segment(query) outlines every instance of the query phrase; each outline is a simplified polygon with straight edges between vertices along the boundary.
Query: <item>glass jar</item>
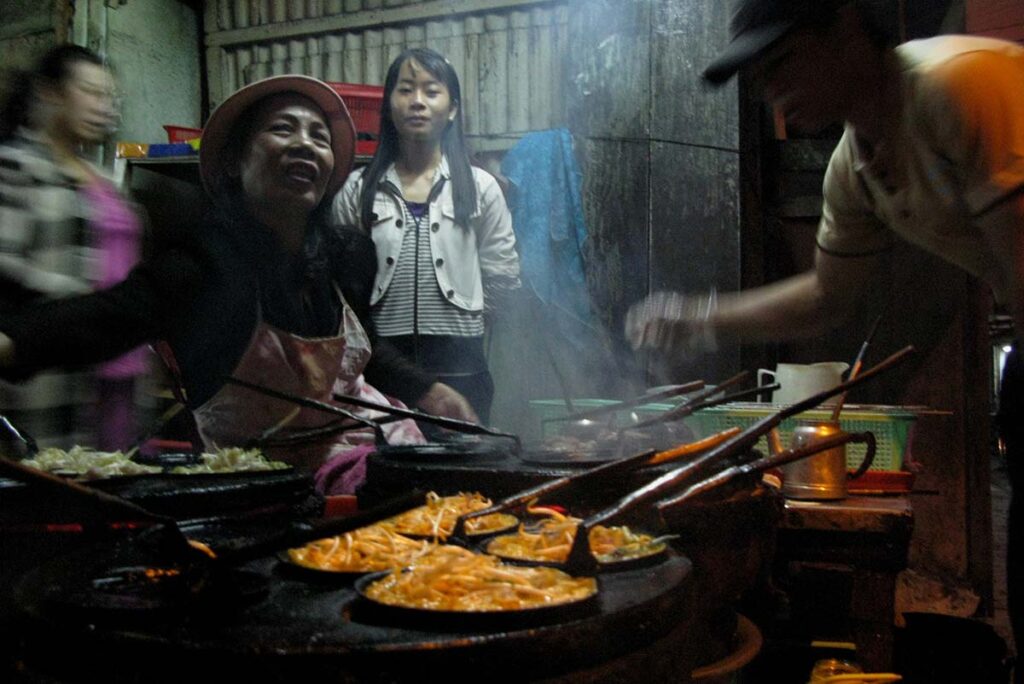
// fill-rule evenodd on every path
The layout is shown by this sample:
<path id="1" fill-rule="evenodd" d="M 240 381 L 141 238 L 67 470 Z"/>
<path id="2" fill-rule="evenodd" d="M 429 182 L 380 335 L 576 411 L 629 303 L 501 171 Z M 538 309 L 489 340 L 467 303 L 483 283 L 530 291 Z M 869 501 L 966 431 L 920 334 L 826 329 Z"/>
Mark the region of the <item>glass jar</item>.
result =
<path id="1" fill-rule="evenodd" d="M 833 658 L 816 661 L 812 670 L 810 680 L 808 684 L 821 684 L 834 675 L 863 673 L 862 667 L 851 661 Z"/>

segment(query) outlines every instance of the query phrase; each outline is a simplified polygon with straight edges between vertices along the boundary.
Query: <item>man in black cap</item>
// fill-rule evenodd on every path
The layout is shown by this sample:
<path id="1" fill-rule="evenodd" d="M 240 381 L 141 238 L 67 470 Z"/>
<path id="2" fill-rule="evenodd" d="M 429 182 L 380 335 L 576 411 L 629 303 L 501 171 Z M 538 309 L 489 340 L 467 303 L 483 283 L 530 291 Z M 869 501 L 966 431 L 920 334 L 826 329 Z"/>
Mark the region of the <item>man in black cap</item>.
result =
<path id="1" fill-rule="evenodd" d="M 957 265 L 987 282 L 1019 327 L 1024 324 L 1024 48 L 1013 43 L 969 36 L 942 36 L 892 47 L 876 21 L 871 0 L 740 0 L 730 24 L 731 41 L 704 74 L 710 83 L 721 84 L 743 69 L 789 124 L 810 132 L 841 122 L 846 128 L 826 171 L 814 269 L 804 274 L 743 293 L 706 297 L 659 293 L 634 307 L 627 319 L 627 333 L 634 345 L 676 354 L 712 348 L 717 337 L 762 341 L 822 334 L 843 320 L 869 291 L 865 287 L 896 235 Z M 1007 364 L 1001 395 L 1000 419 L 1015 491 L 1024 493 L 1024 371 L 1016 348 Z M 1011 503 L 1008 562 L 1011 619 L 1019 644 L 1024 645 L 1024 501 L 1017 495 Z"/>

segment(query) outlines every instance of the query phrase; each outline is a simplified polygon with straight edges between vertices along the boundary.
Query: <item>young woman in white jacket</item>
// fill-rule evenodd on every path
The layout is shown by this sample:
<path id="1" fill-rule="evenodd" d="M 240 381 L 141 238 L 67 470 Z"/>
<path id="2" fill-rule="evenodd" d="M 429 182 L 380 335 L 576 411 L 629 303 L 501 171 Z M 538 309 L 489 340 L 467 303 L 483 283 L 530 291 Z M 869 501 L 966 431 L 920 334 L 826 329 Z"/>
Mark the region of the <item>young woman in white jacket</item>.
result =
<path id="1" fill-rule="evenodd" d="M 385 81 L 379 146 L 369 165 L 352 173 L 333 202 L 332 219 L 339 225 L 358 226 L 369 233 L 376 247 L 378 270 L 371 297 L 371 312 L 379 335 L 385 337 L 423 368 L 466 396 L 481 421 L 487 423 L 494 389 L 483 349 L 487 320 L 501 307 L 503 297 L 519 285 L 519 264 L 509 212 L 497 181 L 485 171 L 471 166 L 463 135 L 460 82 L 453 68 L 441 54 L 421 47 L 404 51 L 390 66 Z"/>

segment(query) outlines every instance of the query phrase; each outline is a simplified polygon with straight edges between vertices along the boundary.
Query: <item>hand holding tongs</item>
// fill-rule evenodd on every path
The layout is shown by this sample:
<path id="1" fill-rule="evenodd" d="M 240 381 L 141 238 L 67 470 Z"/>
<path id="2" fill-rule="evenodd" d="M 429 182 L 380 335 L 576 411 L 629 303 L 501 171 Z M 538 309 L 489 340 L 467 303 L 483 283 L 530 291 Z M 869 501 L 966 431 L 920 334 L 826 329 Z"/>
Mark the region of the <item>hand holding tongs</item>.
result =
<path id="1" fill-rule="evenodd" d="M 310 430 L 303 431 L 301 436 L 303 440 L 315 437 L 321 437 L 351 429 L 369 427 L 374 431 L 375 439 L 378 444 L 385 444 L 386 440 L 381 427 L 381 421 L 374 421 L 357 415 L 340 407 L 324 402 L 287 393 L 230 376 L 225 381 L 246 388 L 258 393 L 306 408 L 332 414 L 352 422 L 331 424 Z M 255 442 L 266 442 L 271 435 L 282 427 L 282 423 L 278 423 L 259 436 Z"/>
<path id="2" fill-rule="evenodd" d="M 611 506 L 589 517 L 578 526 L 566 564 L 571 571 L 588 572 L 595 570 L 596 562 L 589 548 L 589 532 L 595 526 L 606 522 L 631 509 L 669 494 L 714 462 L 752 448 L 760 437 L 777 427 L 783 420 L 819 405 L 824 401 L 868 380 L 898 364 L 914 351 L 914 347 L 906 347 L 857 377 L 785 408 L 760 420 L 724 443 L 708 451 L 694 460 L 658 478 L 627 495 Z M 808 456 L 826 448 L 831 442 L 822 440 L 797 453 L 787 452 L 749 464 L 749 471 L 772 467 L 779 462 L 787 462 Z M 873 435 L 845 435 L 846 441 L 863 441 L 873 445 Z M 741 465 L 739 470 L 713 482 L 711 486 L 716 486 L 743 473 Z M 689 498 L 707 489 L 702 487 L 691 494 L 683 493 L 680 498 Z"/>

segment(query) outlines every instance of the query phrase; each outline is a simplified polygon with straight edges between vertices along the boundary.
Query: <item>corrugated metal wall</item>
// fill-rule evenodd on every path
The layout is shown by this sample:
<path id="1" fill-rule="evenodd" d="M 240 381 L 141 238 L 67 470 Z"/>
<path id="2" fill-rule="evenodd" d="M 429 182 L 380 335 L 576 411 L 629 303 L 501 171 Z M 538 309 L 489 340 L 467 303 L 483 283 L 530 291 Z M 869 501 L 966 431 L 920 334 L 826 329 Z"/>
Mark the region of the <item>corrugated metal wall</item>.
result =
<path id="1" fill-rule="evenodd" d="M 467 133 L 477 139 L 477 149 L 508 148 L 523 132 L 565 125 L 563 57 L 567 50 L 567 13 L 565 0 L 210 0 L 206 15 L 206 41 L 211 107 L 242 85 L 275 74 L 304 73 L 329 81 L 382 84 L 387 66 L 406 47 L 428 46 L 448 56 L 462 82 Z"/>

